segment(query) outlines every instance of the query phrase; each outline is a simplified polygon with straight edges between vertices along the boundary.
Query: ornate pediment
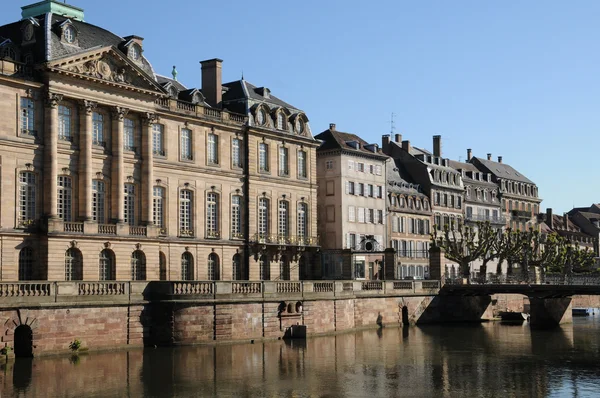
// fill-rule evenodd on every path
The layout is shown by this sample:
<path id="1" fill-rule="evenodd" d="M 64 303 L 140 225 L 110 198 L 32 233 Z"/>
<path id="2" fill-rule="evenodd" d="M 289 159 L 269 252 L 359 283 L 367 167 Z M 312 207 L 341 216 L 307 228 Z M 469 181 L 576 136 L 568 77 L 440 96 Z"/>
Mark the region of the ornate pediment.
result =
<path id="1" fill-rule="evenodd" d="M 103 48 L 79 54 L 58 60 L 49 65 L 49 70 L 59 73 L 80 77 L 86 79 L 93 79 L 108 84 L 122 86 L 127 89 L 139 91 L 164 93 L 164 89 L 142 70 L 120 54 L 118 50 L 112 47 Z"/>

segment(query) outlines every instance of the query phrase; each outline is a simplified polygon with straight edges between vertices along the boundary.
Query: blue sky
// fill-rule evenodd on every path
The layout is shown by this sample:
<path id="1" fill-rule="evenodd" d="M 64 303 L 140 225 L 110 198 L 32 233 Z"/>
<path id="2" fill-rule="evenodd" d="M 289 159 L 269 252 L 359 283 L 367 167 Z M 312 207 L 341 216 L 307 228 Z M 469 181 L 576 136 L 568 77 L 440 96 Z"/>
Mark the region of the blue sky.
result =
<path id="1" fill-rule="evenodd" d="M 306 111 L 314 133 L 324 131 L 332 121 L 342 131 L 353 132 L 372 142 L 381 142 L 381 135 L 389 133 L 391 112 L 396 113 L 396 131 L 415 145 L 431 149 L 432 135 L 442 134 L 443 156 L 464 161 L 467 148 L 472 148 L 475 156 L 498 155 L 537 184 L 543 199 L 542 208 L 551 207 L 558 213 L 600 201 L 600 191 L 596 169 L 600 111 L 599 35 L 597 19 L 600 9 L 599 1 L 449 1 L 342 1 L 338 0 L 289 2 L 265 0 L 259 2 L 215 1 L 69 0 L 73 4 L 84 8 L 87 22 L 99 25 L 123 36 L 133 34 L 144 37 L 144 51 L 158 73 L 168 74 L 176 64 L 180 81 L 189 87 L 200 86 L 200 59 L 223 58 L 223 81 L 239 80 L 243 70 L 245 79 L 256 85 L 269 87 L 273 94 Z M 13 7 L 4 5 L 0 23 L 8 23 L 21 17 L 19 7 L 29 2 L 11 0 Z"/>

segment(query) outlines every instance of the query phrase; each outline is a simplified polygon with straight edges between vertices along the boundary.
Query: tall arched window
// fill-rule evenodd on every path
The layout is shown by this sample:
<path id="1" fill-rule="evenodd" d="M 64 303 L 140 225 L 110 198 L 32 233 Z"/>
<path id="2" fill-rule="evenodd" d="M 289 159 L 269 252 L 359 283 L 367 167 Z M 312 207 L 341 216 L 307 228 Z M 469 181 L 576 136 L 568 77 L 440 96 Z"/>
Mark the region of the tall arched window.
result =
<path id="1" fill-rule="evenodd" d="M 208 257 L 208 261 L 207 265 L 208 271 L 208 279 L 211 280 L 219 280 L 220 278 L 220 269 L 219 258 L 216 253 L 211 253 Z"/>
<path id="2" fill-rule="evenodd" d="M 280 261 L 280 274 L 279 279 L 282 280 L 290 280 L 290 265 L 287 256 L 281 256 Z"/>
<path id="3" fill-rule="evenodd" d="M 124 220 L 128 225 L 133 226 L 135 225 L 135 205 L 136 197 L 135 188 L 134 184 L 126 183 L 124 186 Z"/>
<path id="4" fill-rule="evenodd" d="M 180 236 L 194 236 L 193 225 L 193 215 L 192 211 L 193 207 L 193 192 L 189 190 L 180 190 L 180 203 L 179 216 L 180 232 Z"/>
<path id="5" fill-rule="evenodd" d="M 82 254 L 77 248 L 71 248 L 66 251 L 65 256 L 65 280 L 68 281 L 83 280 L 83 267 Z"/>
<path id="6" fill-rule="evenodd" d="M 243 280 L 243 276 L 242 267 L 241 257 L 238 253 L 233 256 L 232 265 L 233 269 L 232 278 L 234 280 Z"/>
<path id="7" fill-rule="evenodd" d="M 131 276 L 132 280 L 146 280 L 146 261 L 145 254 L 141 250 L 137 250 L 132 253 L 131 258 Z"/>
<path id="8" fill-rule="evenodd" d="M 289 202 L 283 200 L 279 202 L 279 211 L 278 228 L 278 232 L 279 238 L 283 238 L 289 236 L 289 217 L 288 212 L 289 206 Z"/>
<path id="9" fill-rule="evenodd" d="M 105 212 L 106 194 L 105 185 L 104 181 L 98 180 L 92 180 L 92 219 L 98 223 L 101 224 L 105 223 Z"/>
<path id="10" fill-rule="evenodd" d="M 258 231 L 259 237 L 266 237 L 269 231 L 269 199 L 263 197 L 259 199 L 258 212 Z"/>
<path id="11" fill-rule="evenodd" d="M 154 224 L 160 228 L 164 228 L 164 214 L 165 188 L 158 186 L 153 186 L 153 220 Z"/>
<path id="12" fill-rule="evenodd" d="M 305 203 L 298 204 L 297 225 L 297 233 L 299 238 L 302 239 L 306 238 L 308 235 L 307 231 L 308 223 L 307 225 L 308 205 Z"/>
<path id="13" fill-rule="evenodd" d="M 164 253 L 163 252 L 159 252 L 159 278 L 162 282 L 163 281 L 167 280 L 167 270 L 166 257 Z"/>
<path id="14" fill-rule="evenodd" d="M 183 252 L 181 260 L 181 280 L 193 280 L 194 276 L 194 265 L 193 258 L 192 254 L 188 252 Z"/>
<path id="15" fill-rule="evenodd" d="M 26 225 L 36 218 L 36 175 L 32 172 L 26 172 L 28 171 L 19 173 L 19 225 Z"/>
<path id="16" fill-rule="evenodd" d="M 34 250 L 30 247 L 26 247 L 21 249 L 19 255 L 19 280 L 22 281 L 33 280 L 34 256 Z"/>
<path id="17" fill-rule="evenodd" d="M 211 192 L 207 194 L 206 217 L 207 238 L 220 238 L 219 229 L 218 199 L 220 197 L 217 193 Z"/>
<path id="18" fill-rule="evenodd" d="M 241 223 L 242 201 L 242 197 L 238 195 L 232 196 L 231 209 L 231 234 L 233 239 L 238 239 L 243 237 L 242 232 Z"/>
<path id="19" fill-rule="evenodd" d="M 259 260 L 259 269 L 260 279 L 263 280 L 270 280 L 270 265 L 269 260 L 267 255 L 262 255 Z"/>
<path id="20" fill-rule="evenodd" d="M 115 257 L 113 252 L 109 249 L 105 249 L 100 253 L 99 262 L 99 279 L 103 281 L 110 280 L 115 280 L 116 278 L 115 261 Z"/>
<path id="21" fill-rule="evenodd" d="M 64 221 L 68 222 L 72 220 L 72 179 L 67 176 L 58 176 L 57 199 L 57 213 L 58 217 Z"/>

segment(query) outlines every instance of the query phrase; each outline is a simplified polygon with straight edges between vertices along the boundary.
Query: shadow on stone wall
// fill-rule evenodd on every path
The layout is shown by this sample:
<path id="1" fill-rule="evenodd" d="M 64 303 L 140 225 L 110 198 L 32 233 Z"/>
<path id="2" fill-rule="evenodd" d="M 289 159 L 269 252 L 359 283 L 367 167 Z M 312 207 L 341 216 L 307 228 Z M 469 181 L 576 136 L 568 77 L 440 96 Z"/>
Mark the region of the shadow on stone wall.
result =
<path id="1" fill-rule="evenodd" d="M 480 322 L 484 320 L 492 319 L 491 306 L 491 296 L 475 296 L 471 297 L 451 296 L 435 296 L 418 319 L 416 324 L 458 322 Z"/>

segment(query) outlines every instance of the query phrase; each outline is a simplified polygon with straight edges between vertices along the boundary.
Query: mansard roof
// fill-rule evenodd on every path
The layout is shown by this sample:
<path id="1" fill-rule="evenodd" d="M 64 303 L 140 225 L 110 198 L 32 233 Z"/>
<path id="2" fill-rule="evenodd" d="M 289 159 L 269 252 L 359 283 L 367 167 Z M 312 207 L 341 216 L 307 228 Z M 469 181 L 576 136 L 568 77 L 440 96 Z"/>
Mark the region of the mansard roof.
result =
<path id="1" fill-rule="evenodd" d="M 477 157 L 473 157 L 471 162 L 479 168 L 483 169 L 482 171 L 491 173 L 495 176 L 500 179 L 507 179 L 530 184 L 536 184 L 530 180 L 511 166 L 505 163 L 501 163 Z"/>
<path id="2" fill-rule="evenodd" d="M 359 155 L 365 155 L 379 158 L 380 160 L 384 160 L 389 157 L 383 153 L 377 146 L 372 146 L 356 134 L 338 131 L 334 128 L 331 128 L 319 134 L 314 138 L 323 142 L 318 149 L 319 151 L 334 150 L 342 150 Z M 355 148 L 352 143 L 354 142 L 358 144 Z M 365 148 L 370 146 L 373 150 Z"/>

